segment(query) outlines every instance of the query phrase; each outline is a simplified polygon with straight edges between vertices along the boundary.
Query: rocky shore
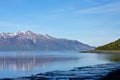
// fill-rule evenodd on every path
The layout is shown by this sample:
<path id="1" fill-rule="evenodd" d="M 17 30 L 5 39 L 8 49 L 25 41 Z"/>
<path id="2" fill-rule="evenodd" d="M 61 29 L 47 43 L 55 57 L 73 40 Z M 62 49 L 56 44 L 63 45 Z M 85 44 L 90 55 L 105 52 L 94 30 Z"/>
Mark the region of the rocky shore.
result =
<path id="1" fill-rule="evenodd" d="M 120 80 L 120 76 L 119 78 L 120 72 L 120 63 L 107 63 L 109 64 L 104 64 L 91 66 L 81 67 L 75 67 L 74 69 L 67 71 L 54 71 L 43 73 L 41 73 L 33 75 L 26 77 L 12 78 L 8 78 L 0 79 L 1 80 Z"/>
<path id="2" fill-rule="evenodd" d="M 120 80 L 120 69 L 119 69 L 117 70 L 116 70 L 110 73 L 104 77 L 99 80 Z"/>

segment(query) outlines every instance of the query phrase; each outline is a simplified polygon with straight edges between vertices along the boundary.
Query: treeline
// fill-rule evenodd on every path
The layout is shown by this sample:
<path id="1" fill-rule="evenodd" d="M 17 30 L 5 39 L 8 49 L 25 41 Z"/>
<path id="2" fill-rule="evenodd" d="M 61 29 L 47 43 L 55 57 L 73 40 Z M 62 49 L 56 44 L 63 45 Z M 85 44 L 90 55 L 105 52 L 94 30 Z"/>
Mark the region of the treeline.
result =
<path id="1" fill-rule="evenodd" d="M 120 39 L 116 40 L 118 41 L 112 42 L 103 46 L 100 46 L 95 49 L 96 50 L 120 50 Z"/>

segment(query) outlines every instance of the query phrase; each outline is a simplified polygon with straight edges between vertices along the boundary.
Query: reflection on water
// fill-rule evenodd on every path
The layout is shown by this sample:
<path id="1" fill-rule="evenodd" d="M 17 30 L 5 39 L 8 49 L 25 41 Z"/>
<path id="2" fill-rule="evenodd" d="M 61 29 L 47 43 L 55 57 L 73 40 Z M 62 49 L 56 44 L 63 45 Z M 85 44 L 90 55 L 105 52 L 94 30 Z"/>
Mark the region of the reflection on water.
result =
<path id="1" fill-rule="evenodd" d="M 53 56 L 45 55 L 47 56 L 43 55 L 24 55 L 20 56 L 0 56 L 0 69 L 13 69 L 15 71 L 28 71 L 32 69 L 37 66 L 42 67 L 49 66 L 49 64 L 52 64 L 54 62 L 58 62 L 61 61 L 59 62 L 63 61 L 66 62 L 64 61 L 76 60 L 79 58 L 75 57 L 61 57 L 55 56 L 57 57 Z"/>
<path id="2" fill-rule="evenodd" d="M 112 54 L 108 56 L 108 59 L 113 62 L 120 62 L 120 54 Z"/>
<path id="3" fill-rule="evenodd" d="M 15 77 L 26 76 L 43 72 L 51 71 L 56 70 L 69 70 L 74 68 L 72 67 L 79 67 L 91 65 L 102 64 L 112 62 L 116 62 L 120 61 L 120 55 L 116 55 L 118 56 L 111 54 L 104 54 L 88 53 L 80 53 L 72 51 L 70 52 L 63 51 L 63 52 L 59 51 L 55 51 L 49 52 L 45 51 L 29 51 L 13 52 L 9 52 L 5 51 L 7 52 L 0 52 L 0 78 L 9 77 Z"/>

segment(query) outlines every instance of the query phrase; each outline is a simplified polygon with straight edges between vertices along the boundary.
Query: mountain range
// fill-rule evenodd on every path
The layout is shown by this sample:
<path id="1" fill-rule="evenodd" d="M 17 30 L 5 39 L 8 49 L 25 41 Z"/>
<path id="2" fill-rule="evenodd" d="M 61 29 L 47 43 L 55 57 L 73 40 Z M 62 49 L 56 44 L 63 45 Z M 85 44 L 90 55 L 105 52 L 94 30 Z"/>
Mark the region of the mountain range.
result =
<path id="1" fill-rule="evenodd" d="M 51 36 L 47 34 L 44 35 L 35 33 L 31 31 L 18 31 L 20 32 L 8 33 L 0 33 L 0 50 L 90 50 L 95 48 L 93 47 L 88 45 L 80 42 L 76 40 L 72 40 L 60 38 L 56 38 Z"/>

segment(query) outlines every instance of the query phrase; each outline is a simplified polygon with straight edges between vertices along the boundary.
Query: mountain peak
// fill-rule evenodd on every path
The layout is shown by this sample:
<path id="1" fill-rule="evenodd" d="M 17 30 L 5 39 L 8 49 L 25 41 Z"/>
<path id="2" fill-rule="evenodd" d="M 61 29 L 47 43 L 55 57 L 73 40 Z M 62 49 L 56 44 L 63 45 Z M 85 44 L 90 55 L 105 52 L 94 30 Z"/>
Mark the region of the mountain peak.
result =
<path id="1" fill-rule="evenodd" d="M 35 34 L 35 33 L 29 30 L 29 31 L 24 32 L 27 34 Z"/>
<path id="2" fill-rule="evenodd" d="M 0 50 L 88 50 L 93 49 L 92 47 L 82 43 L 78 41 L 77 42 L 74 40 L 63 39 L 59 38 L 55 38 L 47 34 L 44 35 L 35 33 L 31 31 L 18 31 L 20 32 L 8 33 L 1 33 L 0 36 Z"/>
<path id="3" fill-rule="evenodd" d="M 49 39 L 55 38 L 47 34 L 46 34 L 43 36 Z"/>
<path id="4" fill-rule="evenodd" d="M 36 34 L 34 32 L 30 31 L 20 31 L 16 32 L 16 34 Z"/>

